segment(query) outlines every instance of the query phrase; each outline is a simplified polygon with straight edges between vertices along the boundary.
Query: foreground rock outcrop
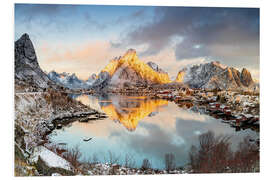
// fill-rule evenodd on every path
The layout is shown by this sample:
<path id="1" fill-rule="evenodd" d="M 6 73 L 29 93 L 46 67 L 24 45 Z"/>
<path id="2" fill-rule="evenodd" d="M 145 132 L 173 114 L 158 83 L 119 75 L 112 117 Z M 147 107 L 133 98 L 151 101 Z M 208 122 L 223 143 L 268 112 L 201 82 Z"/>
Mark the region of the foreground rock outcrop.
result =
<path id="1" fill-rule="evenodd" d="M 32 164 L 36 164 L 37 170 L 41 172 L 44 175 L 50 176 L 56 174 L 54 173 L 69 175 L 75 175 L 74 171 L 74 167 L 71 165 L 72 164 L 60 156 L 43 146 L 38 146 L 33 153 L 29 159 Z"/>
<path id="2" fill-rule="evenodd" d="M 47 88 L 60 89 L 60 86 L 57 85 L 52 81 L 48 78 L 47 74 L 42 71 L 39 65 L 33 44 L 31 40 L 30 39 L 28 34 L 23 34 L 15 43 L 15 87 L 17 90 L 28 91 L 38 91 L 43 90 Z"/>
<path id="3" fill-rule="evenodd" d="M 52 132 L 55 128 L 60 128 L 73 121 L 79 118 L 86 118 L 94 114 L 100 114 L 100 113 L 81 103 L 70 98 L 64 93 L 53 91 L 46 92 L 37 92 L 15 93 L 15 145 L 17 148 L 19 153 L 16 154 L 22 154 L 21 158 L 27 161 L 26 166 L 33 166 L 37 167 L 37 161 L 33 162 L 29 159 L 33 154 L 34 152 L 38 154 L 43 152 L 44 148 L 39 147 L 47 143 L 47 135 Z M 38 161 L 43 163 L 42 167 L 53 168 L 48 165 L 46 159 L 42 158 Z M 43 173 L 42 169 L 39 169 L 38 172 L 44 175 L 49 175 Z M 15 164 L 15 166 L 19 164 Z"/>

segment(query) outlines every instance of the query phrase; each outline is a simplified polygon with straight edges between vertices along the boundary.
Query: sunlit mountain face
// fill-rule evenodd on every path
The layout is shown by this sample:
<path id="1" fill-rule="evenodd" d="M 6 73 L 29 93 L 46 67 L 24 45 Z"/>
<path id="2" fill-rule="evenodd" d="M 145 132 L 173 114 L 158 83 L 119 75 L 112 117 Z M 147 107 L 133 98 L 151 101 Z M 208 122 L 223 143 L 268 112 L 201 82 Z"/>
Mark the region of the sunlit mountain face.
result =
<path id="1" fill-rule="evenodd" d="M 117 80 L 125 79 L 137 81 L 144 81 L 150 83 L 157 83 L 161 84 L 170 83 L 171 81 L 167 72 L 158 72 L 156 71 L 147 64 L 140 60 L 137 55 L 135 50 L 133 49 L 129 49 L 124 55 L 123 57 L 115 57 L 117 58 L 111 60 L 110 63 L 100 72 L 108 72 L 112 78 L 112 84 L 114 79 L 119 79 Z M 125 77 L 125 73 L 124 72 L 128 73 L 126 76 L 130 76 L 130 74 L 134 74 L 135 78 L 129 77 Z"/>

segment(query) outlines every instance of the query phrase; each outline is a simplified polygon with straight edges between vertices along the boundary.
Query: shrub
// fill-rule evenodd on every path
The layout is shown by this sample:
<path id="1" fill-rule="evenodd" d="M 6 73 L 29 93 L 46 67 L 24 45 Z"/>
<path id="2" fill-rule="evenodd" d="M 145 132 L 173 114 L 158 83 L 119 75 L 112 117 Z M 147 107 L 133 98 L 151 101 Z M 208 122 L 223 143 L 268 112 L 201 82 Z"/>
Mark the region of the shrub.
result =
<path id="1" fill-rule="evenodd" d="M 126 154 L 124 161 L 124 166 L 129 168 L 133 168 L 135 165 L 136 164 L 134 158 L 131 154 Z"/>
<path id="2" fill-rule="evenodd" d="M 92 163 L 96 164 L 97 162 L 98 164 L 98 160 L 99 161 L 96 153 L 94 153 L 92 157 Z"/>
<path id="3" fill-rule="evenodd" d="M 230 165 L 233 172 L 258 172 L 259 170 L 259 149 L 258 145 L 252 142 L 250 142 L 250 137 L 248 136 L 244 138 L 242 142 L 239 143 L 238 150 L 234 153 L 234 157 L 233 158 L 230 162 Z"/>
<path id="4" fill-rule="evenodd" d="M 110 164 L 117 164 L 119 162 L 120 156 L 121 155 L 118 156 L 109 150 L 108 153 L 108 160 L 105 156 L 104 159 L 104 160 Z"/>
<path id="5" fill-rule="evenodd" d="M 73 148 L 69 149 L 68 148 L 66 152 L 62 154 L 62 157 L 71 163 L 75 168 L 76 169 L 78 168 L 80 164 L 79 159 L 81 158 L 82 154 L 79 149 L 79 146 L 78 145 Z"/>
<path id="6" fill-rule="evenodd" d="M 167 171 L 174 170 L 176 167 L 175 158 L 174 154 L 170 153 L 169 154 L 165 154 L 165 167 Z"/>
<path id="7" fill-rule="evenodd" d="M 151 164 L 149 160 L 145 158 L 143 161 L 141 168 L 141 169 L 146 170 L 151 168 Z"/>
<path id="8" fill-rule="evenodd" d="M 221 136 L 215 137 L 213 132 L 209 131 L 209 132 L 203 134 L 199 136 L 199 147 L 192 146 L 189 153 L 190 163 L 191 167 L 195 173 L 211 173 L 234 172 L 252 172 L 258 170 L 259 158 L 259 151 L 257 145 L 249 142 L 249 137 L 247 137 L 240 143 L 237 152 L 232 152 L 229 141 L 230 137 L 226 136 Z"/>

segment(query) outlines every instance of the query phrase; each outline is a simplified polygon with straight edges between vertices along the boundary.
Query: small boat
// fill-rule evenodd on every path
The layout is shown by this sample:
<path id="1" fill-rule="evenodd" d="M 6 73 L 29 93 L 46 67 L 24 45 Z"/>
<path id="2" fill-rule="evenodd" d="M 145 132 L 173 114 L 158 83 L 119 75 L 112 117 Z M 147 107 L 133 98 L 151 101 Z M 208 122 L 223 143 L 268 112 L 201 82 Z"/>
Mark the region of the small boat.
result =
<path id="1" fill-rule="evenodd" d="M 83 141 L 89 141 L 93 138 L 84 138 Z"/>

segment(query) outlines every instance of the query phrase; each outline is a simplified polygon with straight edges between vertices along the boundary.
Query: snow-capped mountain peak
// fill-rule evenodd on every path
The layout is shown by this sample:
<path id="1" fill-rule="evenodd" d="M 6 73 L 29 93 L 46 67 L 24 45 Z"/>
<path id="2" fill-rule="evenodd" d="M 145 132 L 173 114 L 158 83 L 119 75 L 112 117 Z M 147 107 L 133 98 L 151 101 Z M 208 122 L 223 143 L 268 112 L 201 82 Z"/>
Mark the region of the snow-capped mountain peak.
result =
<path id="1" fill-rule="evenodd" d="M 74 89 L 85 89 L 90 88 L 90 85 L 86 82 L 82 80 L 81 80 L 77 77 L 75 73 L 71 74 L 65 72 L 61 73 L 60 74 L 54 71 L 50 71 L 52 72 L 48 73 L 48 77 L 53 81 L 67 88 Z"/>
<path id="2" fill-rule="evenodd" d="M 188 85 L 192 88 L 215 89 L 243 89 L 252 88 L 254 84 L 250 72 L 246 69 L 244 68 L 241 73 L 236 69 L 232 67 L 229 67 L 220 63 L 216 61 L 214 62 L 213 62 L 197 65 L 182 69 L 178 74 L 175 81 L 184 83 Z"/>

